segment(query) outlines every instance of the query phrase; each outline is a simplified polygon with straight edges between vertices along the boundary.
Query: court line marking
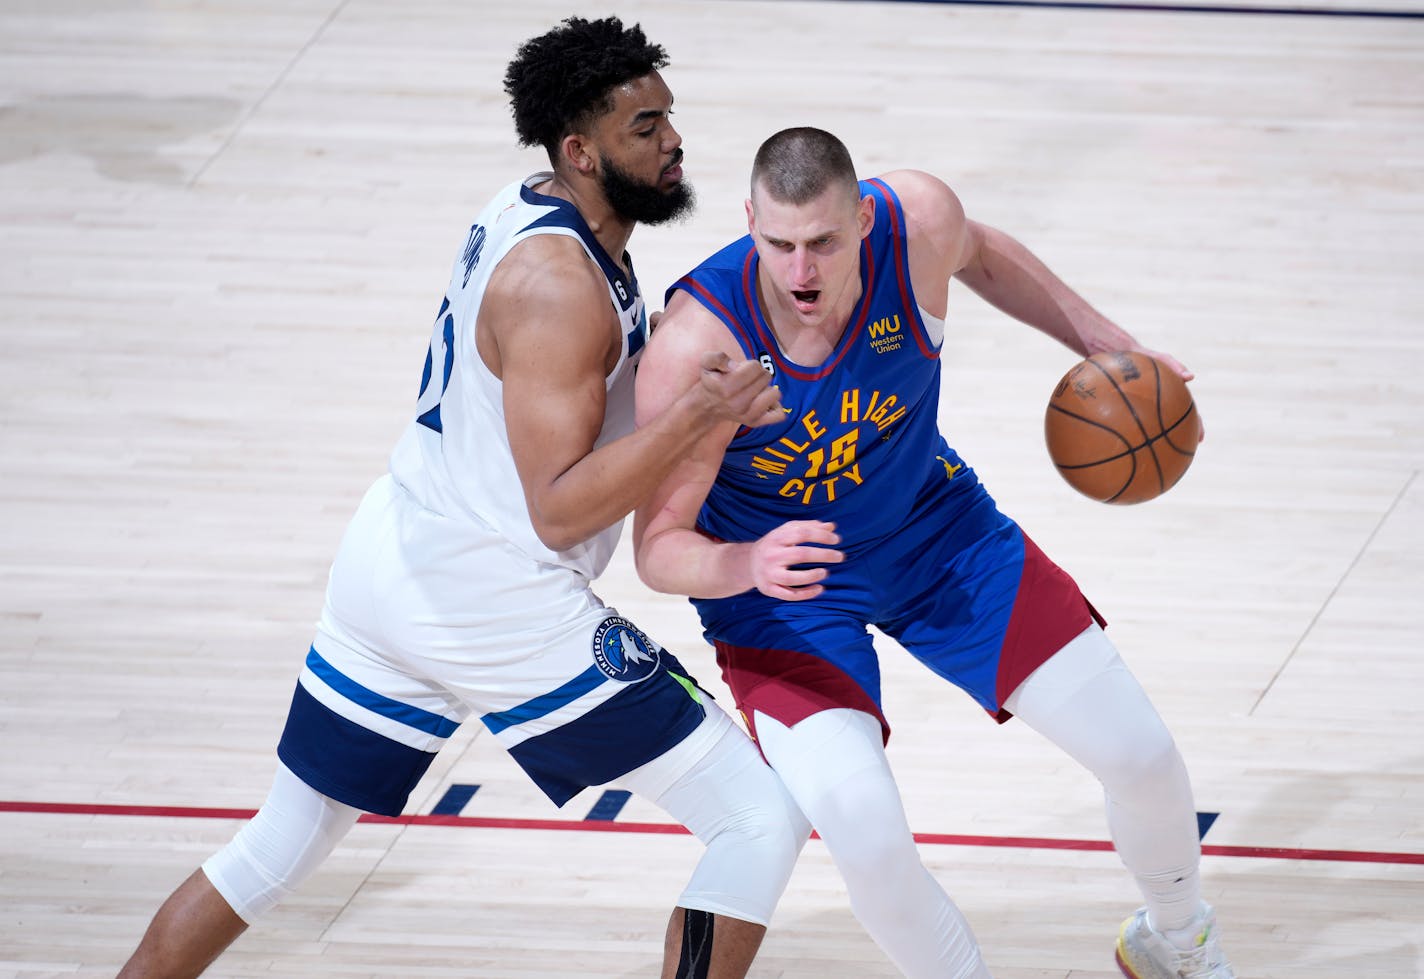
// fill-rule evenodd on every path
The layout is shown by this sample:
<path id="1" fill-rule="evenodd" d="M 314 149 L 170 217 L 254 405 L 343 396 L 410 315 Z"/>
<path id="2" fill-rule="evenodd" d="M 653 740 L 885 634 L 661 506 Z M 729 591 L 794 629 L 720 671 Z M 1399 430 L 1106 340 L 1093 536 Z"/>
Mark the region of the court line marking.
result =
<path id="1" fill-rule="evenodd" d="M 369 824 L 471 828 L 630 833 L 657 835 L 690 835 L 689 830 L 679 824 L 437 815 L 405 815 L 394 817 L 364 814 L 358 822 Z M 254 809 L 202 807 L 0 801 L 0 812 L 105 816 L 127 816 L 248 820 L 256 813 Z M 1202 854 L 1210 856 L 1296 860 L 1315 862 L 1346 862 L 1424 866 L 1424 853 L 1202 844 Z M 1027 849 L 1092 851 L 1112 851 L 1112 843 L 1102 840 L 922 833 L 913 834 L 918 844 Z"/>

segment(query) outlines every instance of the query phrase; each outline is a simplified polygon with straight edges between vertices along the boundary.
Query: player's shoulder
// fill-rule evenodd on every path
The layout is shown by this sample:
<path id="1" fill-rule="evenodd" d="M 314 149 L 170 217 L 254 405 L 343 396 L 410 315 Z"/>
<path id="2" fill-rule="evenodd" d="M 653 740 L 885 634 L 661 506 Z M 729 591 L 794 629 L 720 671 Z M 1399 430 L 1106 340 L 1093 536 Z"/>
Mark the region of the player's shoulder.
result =
<path id="1" fill-rule="evenodd" d="M 945 181 L 934 175 L 921 170 L 897 170 L 882 175 L 879 179 L 894 192 L 903 213 L 912 262 L 927 255 L 935 267 L 941 258 L 956 266 L 966 247 L 969 223 L 960 199 Z M 934 278 L 940 273 L 936 267 Z"/>
<path id="2" fill-rule="evenodd" d="M 584 302 L 594 299 L 601 300 L 606 289 L 602 276 L 577 238 L 566 234 L 545 233 L 526 236 L 512 245 L 492 274 L 486 294 L 502 294 L 527 301 L 568 302 Z"/>
<path id="3" fill-rule="evenodd" d="M 671 293 L 668 303 L 650 340 L 650 350 L 655 344 L 667 349 L 668 353 L 678 355 L 694 349 L 698 352 L 715 349 L 724 349 L 730 352 L 738 350 L 736 342 L 720 318 L 685 289 L 677 289 Z"/>
<path id="4" fill-rule="evenodd" d="M 877 179 L 891 189 L 913 224 L 929 225 L 964 221 L 964 211 L 958 196 L 945 180 L 924 170 L 900 169 L 881 174 Z"/>
<path id="5" fill-rule="evenodd" d="M 695 376 L 702 354 L 711 351 L 721 351 L 733 358 L 743 357 L 739 345 L 721 320 L 694 297 L 684 290 L 677 290 L 671 296 L 652 333 L 639 365 L 639 372 L 674 377 Z"/>

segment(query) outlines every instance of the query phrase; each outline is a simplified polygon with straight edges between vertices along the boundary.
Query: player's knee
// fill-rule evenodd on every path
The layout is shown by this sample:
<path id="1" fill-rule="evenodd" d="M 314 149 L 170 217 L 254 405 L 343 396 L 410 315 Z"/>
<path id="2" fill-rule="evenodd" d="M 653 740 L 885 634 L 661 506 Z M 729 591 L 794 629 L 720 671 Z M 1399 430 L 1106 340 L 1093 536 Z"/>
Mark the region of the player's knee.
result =
<path id="1" fill-rule="evenodd" d="M 725 824 L 716 837 L 722 847 L 736 850 L 742 859 L 756 861 L 767 867 L 785 871 L 787 877 L 810 833 L 811 827 L 806 818 L 783 791 L 743 807 Z"/>
<path id="2" fill-rule="evenodd" d="M 1173 738 L 1163 725 L 1152 729 L 1137 732 L 1135 737 L 1122 739 L 1104 765 L 1095 773 L 1112 796 L 1119 799 L 1129 796 L 1158 797 L 1175 791 L 1186 780 L 1185 765 Z"/>
<path id="3" fill-rule="evenodd" d="M 923 865 L 912 837 L 903 834 L 868 831 L 857 837 L 853 845 L 837 845 L 832 847 L 833 858 L 848 885 L 855 889 L 867 886 L 879 889 L 882 883 L 917 875 L 922 871 Z"/>
<path id="4" fill-rule="evenodd" d="M 921 872 L 922 864 L 893 784 L 873 772 L 852 780 L 817 801 L 814 807 L 817 827 L 853 897 L 868 890 L 879 891 L 883 882 L 905 878 Z"/>
<path id="5" fill-rule="evenodd" d="M 779 800 L 768 804 L 750 803 L 740 807 L 721 822 L 715 830 L 702 836 L 707 849 L 679 903 L 683 907 L 696 908 L 765 926 L 769 924 L 773 912 L 790 878 L 798 855 L 810 832 L 809 824 L 794 806 Z"/>
<path id="6" fill-rule="evenodd" d="M 259 858 L 241 832 L 228 845 L 208 859 L 202 866 L 202 870 L 214 887 L 232 909 L 244 922 L 251 924 L 263 914 L 282 901 L 300 881 L 293 879 L 294 875 Z"/>
<path id="7" fill-rule="evenodd" d="M 242 827 L 230 843 L 203 864 L 202 870 L 216 890 L 243 921 L 249 924 L 283 900 L 318 868 L 361 814 L 359 810 L 327 798 L 300 781 L 286 768 L 281 766 L 265 804 L 252 819 Z"/>

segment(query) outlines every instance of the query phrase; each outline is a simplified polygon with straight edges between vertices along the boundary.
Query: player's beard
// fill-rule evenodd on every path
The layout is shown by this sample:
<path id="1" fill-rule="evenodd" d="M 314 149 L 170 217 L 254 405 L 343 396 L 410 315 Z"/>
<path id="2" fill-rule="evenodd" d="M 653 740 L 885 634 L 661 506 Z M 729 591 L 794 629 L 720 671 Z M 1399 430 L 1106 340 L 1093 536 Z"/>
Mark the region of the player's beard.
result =
<path id="1" fill-rule="evenodd" d="M 695 205 L 695 195 L 690 185 L 684 180 L 668 190 L 661 189 L 658 185 L 641 182 L 605 158 L 601 162 L 600 187 L 613 210 L 626 219 L 651 225 L 658 225 L 686 216 Z M 677 165 L 683 155 L 680 150 L 665 170 Z"/>

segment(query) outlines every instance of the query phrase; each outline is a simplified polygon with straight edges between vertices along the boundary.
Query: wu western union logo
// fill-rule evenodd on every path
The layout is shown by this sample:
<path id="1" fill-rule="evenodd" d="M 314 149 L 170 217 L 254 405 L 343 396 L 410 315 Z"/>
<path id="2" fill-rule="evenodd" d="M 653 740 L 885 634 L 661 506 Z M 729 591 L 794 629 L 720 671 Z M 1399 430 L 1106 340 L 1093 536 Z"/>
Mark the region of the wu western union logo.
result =
<path id="1" fill-rule="evenodd" d="M 873 350 L 879 355 L 897 350 L 901 347 L 903 340 L 902 324 L 897 313 L 890 317 L 884 318 L 871 322 L 869 326 L 870 343 Z"/>

